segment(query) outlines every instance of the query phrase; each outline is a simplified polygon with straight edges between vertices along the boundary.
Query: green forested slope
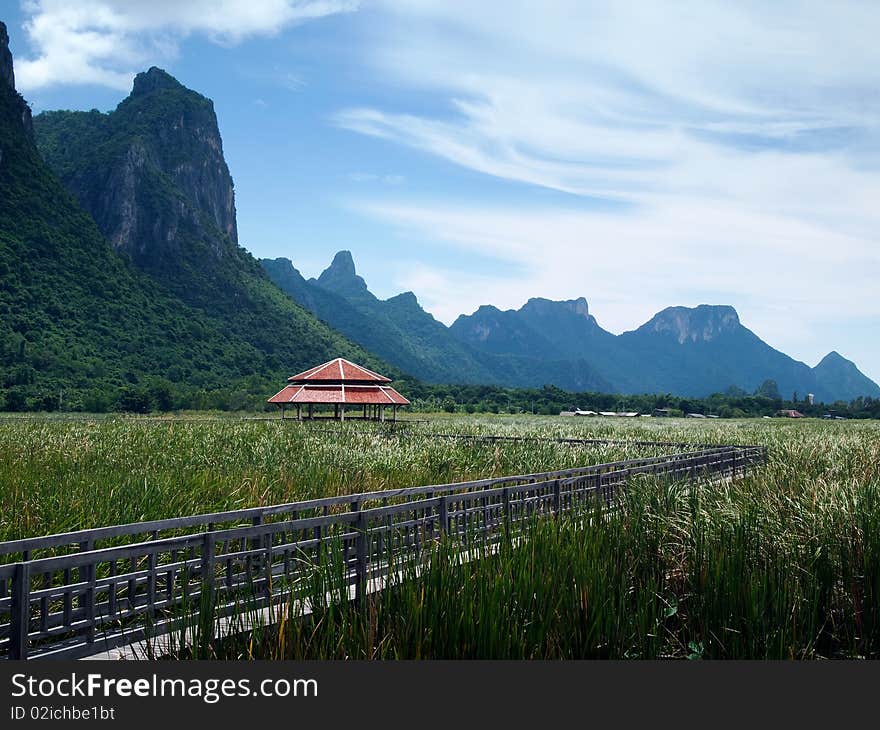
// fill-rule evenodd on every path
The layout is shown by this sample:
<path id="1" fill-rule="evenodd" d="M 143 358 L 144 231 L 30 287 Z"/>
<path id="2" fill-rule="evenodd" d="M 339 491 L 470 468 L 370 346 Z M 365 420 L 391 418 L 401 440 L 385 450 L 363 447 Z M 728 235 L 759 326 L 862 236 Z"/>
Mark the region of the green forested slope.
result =
<path id="1" fill-rule="evenodd" d="M 112 248 L 96 224 L 42 161 L 31 136 L 27 106 L 11 85 L 0 83 L 0 409 L 70 408 L 99 409 L 118 407 L 137 410 L 153 407 L 250 405 L 273 393 L 290 373 L 339 354 L 385 370 L 389 369 L 292 302 L 265 277 L 256 261 L 231 244 L 233 251 L 207 270 L 198 268 L 199 252 L 187 251 L 182 272 L 163 256 L 176 277 L 161 278 L 138 270 L 125 250 Z M 144 185 L 142 194 L 153 195 L 157 212 L 171 201 L 166 192 Z M 184 249 L 194 242 L 184 234 L 175 244 Z M 188 280 L 189 295 L 184 299 L 177 286 Z M 70 123 L 81 127 L 82 116 L 73 114 Z"/>

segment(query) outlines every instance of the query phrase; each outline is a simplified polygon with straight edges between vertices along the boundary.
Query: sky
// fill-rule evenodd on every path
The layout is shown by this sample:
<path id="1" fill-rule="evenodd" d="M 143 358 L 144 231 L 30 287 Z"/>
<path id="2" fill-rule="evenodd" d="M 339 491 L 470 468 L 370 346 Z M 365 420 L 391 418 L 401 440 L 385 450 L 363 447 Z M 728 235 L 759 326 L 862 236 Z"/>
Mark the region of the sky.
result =
<path id="1" fill-rule="evenodd" d="M 36 111 L 59 108 L 112 110 L 129 92 L 134 74 L 155 64 L 213 100 L 236 193 L 240 243 L 258 257 L 286 256 L 307 276 L 316 276 L 340 249 L 352 250 L 359 272 L 380 298 L 411 290 L 427 310 L 446 324 L 484 304 L 516 309 L 533 296 L 567 300 L 584 295 L 600 324 L 615 333 L 635 328 L 668 305 L 733 304 L 743 323 L 776 348 L 813 366 L 832 348 L 856 362 L 865 374 L 880 382 L 880 33 L 880 9 L 875 2 L 655 2 L 392 0 L 0 0 L 15 57 L 17 86 Z"/>

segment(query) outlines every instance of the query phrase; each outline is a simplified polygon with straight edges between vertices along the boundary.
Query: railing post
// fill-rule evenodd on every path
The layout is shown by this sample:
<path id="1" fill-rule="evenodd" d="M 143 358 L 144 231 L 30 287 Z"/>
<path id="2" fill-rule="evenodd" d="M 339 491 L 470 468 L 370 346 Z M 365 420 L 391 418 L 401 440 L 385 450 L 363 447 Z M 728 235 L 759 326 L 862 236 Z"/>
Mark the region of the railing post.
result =
<path id="1" fill-rule="evenodd" d="M 438 508 L 439 529 L 441 536 L 446 535 L 448 531 L 448 496 L 444 494 L 440 497 L 440 501 Z"/>
<path id="2" fill-rule="evenodd" d="M 503 515 L 503 523 L 505 538 L 510 539 L 510 523 L 511 519 L 510 510 L 510 496 L 508 487 L 504 487 L 502 491 Z"/>
<path id="3" fill-rule="evenodd" d="M 357 534 L 355 545 L 356 563 L 355 568 L 356 572 L 355 595 L 355 600 L 359 607 L 364 608 L 366 606 L 368 559 L 368 541 L 369 537 L 367 527 L 367 521 L 365 513 L 359 509 L 356 525 Z"/>
<path id="4" fill-rule="evenodd" d="M 95 597 L 96 567 L 93 563 L 86 566 L 84 580 L 87 586 L 82 595 L 85 605 L 85 617 L 88 624 L 86 631 L 86 642 L 90 644 L 95 642 Z M 80 543 L 79 548 L 81 552 L 86 552 L 91 551 L 94 547 L 94 543 L 91 539 L 83 543 Z"/>
<path id="5" fill-rule="evenodd" d="M 12 588 L 12 600 L 10 628 L 11 629 L 9 659 L 20 660 L 27 659 L 28 647 L 28 639 L 30 616 L 30 564 L 26 562 L 15 564 Z"/>
<path id="6" fill-rule="evenodd" d="M 560 480 L 556 479 L 553 484 L 553 507 L 554 515 L 558 516 L 561 510 L 561 491 Z"/>
<path id="7" fill-rule="evenodd" d="M 209 605 L 213 601 L 214 583 L 214 557 L 216 542 L 216 537 L 214 531 L 208 531 L 204 533 L 201 556 L 201 566 L 202 594 L 204 598 L 209 603 L 202 605 Z"/>

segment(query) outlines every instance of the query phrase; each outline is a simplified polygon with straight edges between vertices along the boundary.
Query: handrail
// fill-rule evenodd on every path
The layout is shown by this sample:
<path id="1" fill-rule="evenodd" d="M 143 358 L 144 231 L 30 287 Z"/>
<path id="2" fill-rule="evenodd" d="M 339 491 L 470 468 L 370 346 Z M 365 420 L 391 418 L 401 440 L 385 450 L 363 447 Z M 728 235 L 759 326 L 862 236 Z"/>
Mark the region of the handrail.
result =
<path id="1" fill-rule="evenodd" d="M 610 508 L 633 476 L 652 475 L 690 481 L 738 475 L 767 459 L 765 447 L 723 447 L 525 475 L 518 475 L 452 484 L 379 491 L 310 501 L 47 536 L 54 546 L 71 539 L 82 546 L 78 552 L 24 560 L 0 566 L 0 658 L 78 657 L 138 640 L 151 631 L 161 633 L 170 624 L 153 619 L 192 610 L 204 595 L 221 611 L 233 612 L 244 594 L 253 598 L 252 605 L 267 606 L 289 597 L 309 571 L 329 557 L 341 562 L 345 584 L 354 588 L 356 600 L 363 601 L 369 582 L 386 575 L 390 568 L 420 559 L 424 546 L 449 535 L 469 545 L 476 538 L 488 546 L 522 533 L 528 520 L 540 515 L 555 515 L 597 503 Z M 123 545 L 99 546 L 95 542 L 123 527 L 133 535 L 152 534 L 150 539 Z M 209 529 L 160 539 L 156 525 L 184 525 Z M 0 547 L 34 545 L 40 537 L 0 545 Z M 324 510 L 331 505 L 347 505 L 344 511 Z M 229 522 L 249 520 L 251 524 L 229 526 Z M 276 521 L 263 521 L 265 516 L 280 516 Z M 408 498 L 393 504 L 393 497 Z"/>

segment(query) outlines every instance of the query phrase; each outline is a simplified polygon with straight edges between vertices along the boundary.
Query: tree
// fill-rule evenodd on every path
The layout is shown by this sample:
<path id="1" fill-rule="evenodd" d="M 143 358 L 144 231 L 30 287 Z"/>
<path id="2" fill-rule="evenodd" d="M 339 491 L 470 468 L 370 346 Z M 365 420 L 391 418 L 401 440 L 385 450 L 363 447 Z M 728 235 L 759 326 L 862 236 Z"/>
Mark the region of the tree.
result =
<path id="1" fill-rule="evenodd" d="M 778 386 L 775 380 L 768 379 L 761 384 L 755 392 L 755 395 L 760 396 L 774 400 L 781 400 L 781 397 Z"/>
<path id="2" fill-rule="evenodd" d="M 448 395 L 442 400 L 442 407 L 444 411 L 450 413 L 454 413 L 456 409 L 456 403 L 452 396 Z"/>

